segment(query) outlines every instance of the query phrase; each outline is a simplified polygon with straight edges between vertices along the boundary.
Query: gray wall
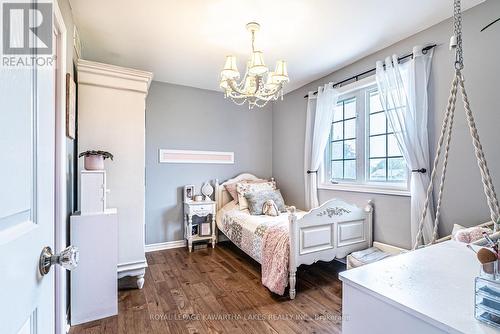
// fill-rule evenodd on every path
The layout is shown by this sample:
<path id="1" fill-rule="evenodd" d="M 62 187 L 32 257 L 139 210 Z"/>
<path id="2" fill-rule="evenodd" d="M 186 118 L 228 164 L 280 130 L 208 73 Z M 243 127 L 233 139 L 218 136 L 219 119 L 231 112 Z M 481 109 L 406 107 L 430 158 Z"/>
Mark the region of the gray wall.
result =
<path id="1" fill-rule="evenodd" d="M 262 109 L 256 108 L 250 111 L 245 106 L 239 107 L 229 100 L 225 100 L 222 93 L 153 81 L 147 98 L 146 111 L 146 244 L 174 241 L 183 239 L 182 207 L 182 189 L 184 185 L 194 184 L 198 193 L 203 182 L 217 178 L 222 181 L 243 172 L 250 172 L 263 177 L 270 177 L 272 173 L 272 114 L 270 105 Z M 230 165 L 202 164 L 158 164 L 158 152 L 160 148 L 167 149 L 230 151 L 235 152 L 235 164 Z"/>
<path id="2" fill-rule="evenodd" d="M 383 60 L 387 55 L 408 53 L 414 45 L 436 43 L 440 46 L 435 49 L 430 87 L 430 107 L 429 128 L 431 147 L 436 141 L 436 134 L 440 129 L 453 72 L 453 54 L 448 49 L 449 38 L 452 33 L 451 21 L 447 20 L 415 35 L 330 74 L 323 78 L 306 85 L 286 95 L 284 101 L 276 102 L 273 106 L 273 175 L 279 182 L 287 202 L 296 204 L 300 207 L 304 205 L 304 170 L 303 161 L 306 101 L 303 97 L 309 90 L 316 90 L 318 86 L 331 81 L 335 82 L 374 67 L 376 60 Z M 463 17 L 465 66 L 464 73 L 470 99 L 485 152 L 496 188 L 500 190 L 500 156 L 498 151 L 500 116 L 500 101 L 498 97 L 500 84 L 500 66 L 498 55 L 500 51 L 500 23 L 483 32 L 479 32 L 481 28 L 498 17 L 500 10 L 500 1 L 490 0 L 465 12 Z M 441 235 L 449 234 L 454 223 L 470 226 L 488 220 L 489 213 L 482 190 L 482 185 L 462 107 L 458 105 L 452 148 L 450 154 L 445 199 L 440 230 Z M 375 201 L 375 224 L 374 235 L 376 240 L 410 248 L 410 197 L 405 197 L 320 190 L 320 202 L 337 196 L 362 206 L 369 198 Z M 433 157 L 434 147 L 430 153 Z"/>

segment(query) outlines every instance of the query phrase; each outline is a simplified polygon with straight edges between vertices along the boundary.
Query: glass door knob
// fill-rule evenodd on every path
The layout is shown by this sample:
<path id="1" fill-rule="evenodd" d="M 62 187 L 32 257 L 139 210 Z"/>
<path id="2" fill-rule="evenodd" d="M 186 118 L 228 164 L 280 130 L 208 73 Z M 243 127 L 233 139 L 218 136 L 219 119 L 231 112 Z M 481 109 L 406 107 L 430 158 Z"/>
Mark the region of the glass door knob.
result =
<path id="1" fill-rule="evenodd" d="M 77 267 L 79 259 L 79 253 L 78 248 L 73 246 L 69 246 L 62 251 L 58 254 L 54 254 L 51 248 L 47 246 L 42 251 L 39 262 L 39 270 L 42 276 L 48 274 L 52 265 L 56 264 L 60 265 L 67 270 L 71 270 Z"/>

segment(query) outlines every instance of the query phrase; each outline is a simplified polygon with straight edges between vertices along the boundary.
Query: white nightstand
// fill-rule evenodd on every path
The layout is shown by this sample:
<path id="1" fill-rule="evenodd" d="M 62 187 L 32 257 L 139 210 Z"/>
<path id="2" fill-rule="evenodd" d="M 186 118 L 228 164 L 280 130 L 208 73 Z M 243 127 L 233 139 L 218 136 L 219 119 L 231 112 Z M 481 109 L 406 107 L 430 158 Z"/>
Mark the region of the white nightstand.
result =
<path id="1" fill-rule="evenodd" d="M 192 201 L 184 202 L 184 223 L 185 239 L 187 240 L 189 252 L 192 252 L 192 247 L 193 241 L 207 240 L 211 241 L 213 249 L 215 247 L 216 241 L 216 225 L 215 221 L 216 211 L 216 202 L 212 201 L 202 201 L 198 202 Z M 211 227 L 211 234 L 206 236 L 200 236 L 201 224 L 198 227 L 199 232 L 197 236 L 192 234 L 193 226 L 193 216 L 203 217 L 207 217 L 212 214 Z"/>

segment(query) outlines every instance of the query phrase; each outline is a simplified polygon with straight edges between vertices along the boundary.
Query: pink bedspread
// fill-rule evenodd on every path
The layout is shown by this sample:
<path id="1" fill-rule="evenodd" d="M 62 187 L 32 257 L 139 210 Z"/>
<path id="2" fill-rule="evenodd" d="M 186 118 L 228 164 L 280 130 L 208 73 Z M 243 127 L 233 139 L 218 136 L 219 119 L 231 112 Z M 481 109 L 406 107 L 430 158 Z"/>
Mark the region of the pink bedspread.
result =
<path id="1" fill-rule="evenodd" d="M 288 282 L 289 247 L 289 236 L 287 227 L 277 225 L 268 228 L 263 236 L 262 251 L 262 283 L 271 291 L 280 295 L 283 295 Z"/>

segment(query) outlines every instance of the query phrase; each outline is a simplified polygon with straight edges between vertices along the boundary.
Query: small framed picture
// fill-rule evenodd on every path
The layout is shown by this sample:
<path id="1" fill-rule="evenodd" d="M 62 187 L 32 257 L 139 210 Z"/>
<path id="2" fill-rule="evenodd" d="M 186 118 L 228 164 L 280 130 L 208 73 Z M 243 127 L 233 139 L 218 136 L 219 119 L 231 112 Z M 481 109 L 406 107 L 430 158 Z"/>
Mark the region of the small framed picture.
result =
<path id="1" fill-rule="evenodd" d="M 188 185 L 184 186 L 184 193 L 183 191 L 184 198 L 184 202 L 188 202 L 192 201 L 193 197 L 195 193 L 195 186 L 193 185 Z"/>
<path id="2" fill-rule="evenodd" d="M 202 236 L 210 236 L 211 234 L 211 224 L 209 222 L 205 222 L 200 224 L 200 228 L 199 235 Z"/>

